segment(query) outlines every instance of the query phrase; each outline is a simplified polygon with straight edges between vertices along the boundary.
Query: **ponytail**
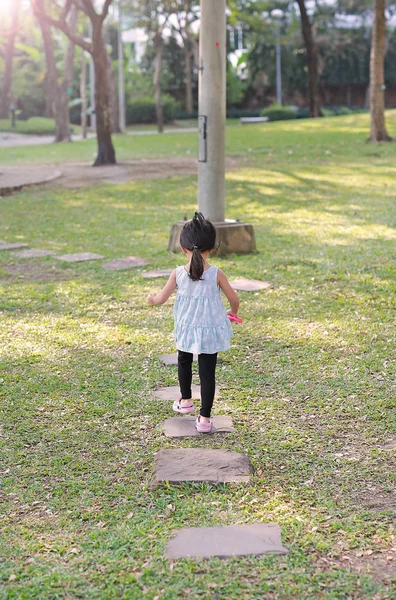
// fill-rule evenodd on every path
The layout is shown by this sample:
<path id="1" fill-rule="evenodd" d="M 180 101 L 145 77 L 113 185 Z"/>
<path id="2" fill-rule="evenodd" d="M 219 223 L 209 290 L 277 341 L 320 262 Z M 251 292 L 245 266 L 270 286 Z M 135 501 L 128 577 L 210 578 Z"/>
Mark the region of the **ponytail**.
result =
<path id="1" fill-rule="evenodd" d="M 193 281 L 199 281 L 202 277 L 204 270 L 204 262 L 199 250 L 197 246 L 193 246 L 193 254 L 191 259 L 189 275 Z"/>
<path id="2" fill-rule="evenodd" d="M 192 252 L 189 275 L 193 281 L 199 281 L 202 277 L 204 270 L 204 262 L 200 252 L 210 251 L 214 249 L 216 245 L 216 230 L 212 223 L 205 218 L 202 213 L 196 212 L 192 220 L 187 222 L 183 228 L 180 237 L 180 243 L 182 247 Z"/>

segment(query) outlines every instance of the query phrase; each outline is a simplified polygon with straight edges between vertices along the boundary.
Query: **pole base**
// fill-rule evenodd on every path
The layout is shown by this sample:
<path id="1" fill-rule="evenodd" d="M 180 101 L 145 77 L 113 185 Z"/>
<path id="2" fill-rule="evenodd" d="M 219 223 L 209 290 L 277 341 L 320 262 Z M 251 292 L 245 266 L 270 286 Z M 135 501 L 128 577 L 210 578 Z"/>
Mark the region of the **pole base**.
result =
<path id="1" fill-rule="evenodd" d="M 243 254 L 254 252 L 256 249 L 255 238 L 253 226 L 239 221 L 227 220 L 220 222 L 214 222 L 217 234 L 217 245 L 216 256 L 225 256 L 232 253 Z M 180 221 L 172 225 L 168 246 L 168 251 L 175 252 L 180 252 L 180 234 L 186 221 Z"/>

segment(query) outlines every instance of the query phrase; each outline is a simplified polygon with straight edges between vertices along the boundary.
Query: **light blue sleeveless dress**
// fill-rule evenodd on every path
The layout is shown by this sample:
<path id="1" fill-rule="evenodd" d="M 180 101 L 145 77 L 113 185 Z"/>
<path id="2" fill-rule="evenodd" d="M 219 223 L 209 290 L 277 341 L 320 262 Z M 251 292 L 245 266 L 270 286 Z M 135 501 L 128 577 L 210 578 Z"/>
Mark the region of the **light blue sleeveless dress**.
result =
<path id="1" fill-rule="evenodd" d="M 230 349 L 230 340 L 233 335 L 232 327 L 227 315 L 226 310 L 220 295 L 220 289 L 217 284 L 218 268 L 212 266 L 203 273 L 202 280 L 193 281 L 190 277 L 184 266 L 176 268 L 177 296 L 175 302 L 174 309 L 175 327 L 174 331 L 177 349 L 186 352 L 200 354 L 212 354 Z"/>

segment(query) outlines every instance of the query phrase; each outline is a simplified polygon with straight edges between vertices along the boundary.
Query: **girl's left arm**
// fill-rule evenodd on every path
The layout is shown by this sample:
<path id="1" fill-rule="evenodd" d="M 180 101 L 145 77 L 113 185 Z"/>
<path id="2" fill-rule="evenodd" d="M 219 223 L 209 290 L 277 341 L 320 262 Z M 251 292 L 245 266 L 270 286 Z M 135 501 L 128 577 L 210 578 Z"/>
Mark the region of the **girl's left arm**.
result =
<path id="1" fill-rule="evenodd" d="M 161 305 L 165 303 L 176 289 L 176 270 L 174 270 L 169 277 L 168 281 L 164 287 L 160 292 L 156 293 L 152 293 L 147 297 L 147 301 L 151 306 Z"/>

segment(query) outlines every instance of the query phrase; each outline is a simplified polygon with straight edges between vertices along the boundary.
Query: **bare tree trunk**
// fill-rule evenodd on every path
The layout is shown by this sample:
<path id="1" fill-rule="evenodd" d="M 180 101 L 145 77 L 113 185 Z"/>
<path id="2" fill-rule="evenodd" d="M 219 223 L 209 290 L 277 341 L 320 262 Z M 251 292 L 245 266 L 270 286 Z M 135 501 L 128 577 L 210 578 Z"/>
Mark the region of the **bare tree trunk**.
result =
<path id="1" fill-rule="evenodd" d="M 40 25 L 42 33 L 47 66 L 47 76 L 49 89 L 51 96 L 51 103 L 52 109 L 55 119 L 56 130 L 55 141 L 60 142 L 69 139 L 70 132 L 68 115 L 65 110 L 65 104 L 62 92 L 58 82 L 58 76 L 51 32 L 51 27 L 46 20 L 40 18 Z"/>
<path id="2" fill-rule="evenodd" d="M 87 139 L 87 67 L 85 54 L 84 50 L 81 50 L 81 73 L 80 84 L 81 108 L 81 121 L 82 135 L 83 139 Z"/>
<path id="3" fill-rule="evenodd" d="M 111 58 L 108 54 L 108 68 L 109 78 L 110 100 L 110 107 L 111 127 L 112 133 L 120 133 L 119 120 L 118 99 L 118 95 L 116 85 L 116 81 L 113 67 Z"/>
<path id="4" fill-rule="evenodd" d="M 116 163 L 115 153 L 111 137 L 110 102 L 108 56 L 103 36 L 103 24 L 107 16 L 112 0 L 105 0 L 102 5 L 100 13 L 96 12 L 94 0 L 82 0 L 77 4 L 90 20 L 92 28 L 92 40 L 87 40 L 72 31 L 65 18 L 70 12 L 73 2 L 69 1 L 65 3 L 64 9 L 58 12 L 59 19 L 55 19 L 50 15 L 46 13 L 43 0 L 31 0 L 34 12 L 38 19 L 62 31 L 67 37 L 84 50 L 90 53 L 93 59 L 95 75 L 95 99 L 96 127 L 98 151 L 94 166 L 112 164 Z"/>
<path id="5" fill-rule="evenodd" d="M 109 62 L 108 55 L 102 32 L 102 28 L 95 23 L 93 29 L 93 44 L 95 51 L 93 55 L 94 59 L 95 79 L 95 105 L 97 132 L 98 155 L 95 161 L 94 166 L 116 163 L 115 153 L 111 138 L 112 129 L 111 124 L 110 98 L 109 81 Z"/>
<path id="6" fill-rule="evenodd" d="M 155 67 L 153 79 L 154 91 L 155 97 L 156 115 L 158 131 L 159 133 L 163 133 L 164 127 L 163 108 L 162 104 L 160 79 L 161 73 L 163 51 L 163 47 L 162 28 L 155 33 L 154 41 L 155 55 Z"/>
<path id="7" fill-rule="evenodd" d="M 310 116 L 315 118 L 321 116 L 318 88 L 319 74 L 319 52 L 313 30 L 313 25 L 309 19 L 304 0 L 297 0 L 299 6 L 301 17 L 301 23 L 302 33 L 307 54 L 308 81 L 309 97 L 309 104 Z"/>
<path id="8" fill-rule="evenodd" d="M 369 141 L 381 142 L 386 141 L 391 141 L 392 138 L 388 135 L 385 124 L 384 73 L 384 66 L 386 38 L 385 0 L 374 0 L 374 17 L 370 63 L 370 100 L 371 122 L 371 129 Z"/>
<path id="9" fill-rule="evenodd" d="M 3 87 L 0 102 L 0 118 L 7 119 L 9 114 L 11 99 L 12 78 L 14 53 L 15 47 L 15 41 L 18 33 L 20 0 L 13 0 L 12 7 L 11 29 L 8 33 L 8 38 L 5 53 L 5 69 L 3 83 Z"/>
<path id="10" fill-rule="evenodd" d="M 185 75 L 186 97 L 186 111 L 191 114 L 193 111 L 193 102 L 192 79 L 192 51 L 190 47 L 190 43 L 188 39 L 184 39 L 185 68 Z"/>

